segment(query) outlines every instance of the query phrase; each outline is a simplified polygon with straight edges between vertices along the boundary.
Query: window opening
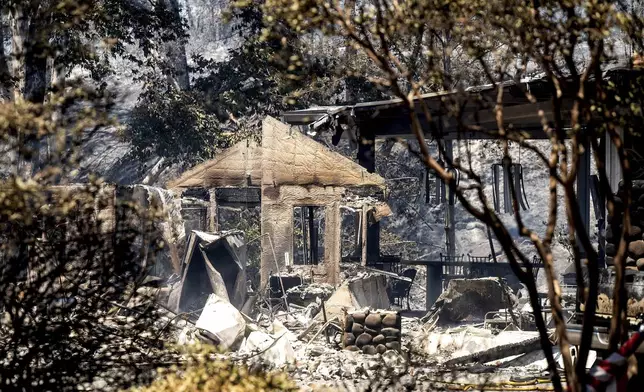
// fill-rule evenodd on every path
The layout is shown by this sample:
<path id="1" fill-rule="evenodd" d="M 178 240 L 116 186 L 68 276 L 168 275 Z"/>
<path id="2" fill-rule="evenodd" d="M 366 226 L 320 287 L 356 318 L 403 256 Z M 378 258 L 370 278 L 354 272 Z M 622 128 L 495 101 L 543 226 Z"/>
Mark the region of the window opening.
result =
<path id="1" fill-rule="evenodd" d="M 343 261 L 359 262 L 361 255 L 361 221 L 359 212 L 352 208 L 343 206 L 341 209 L 341 256 Z"/>
<path id="2" fill-rule="evenodd" d="M 324 232 L 325 216 L 323 207 L 315 206 L 296 206 L 293 210 L 293 251 L 293 260 L 295 265 L 317 265 L 324 257 Z"/>

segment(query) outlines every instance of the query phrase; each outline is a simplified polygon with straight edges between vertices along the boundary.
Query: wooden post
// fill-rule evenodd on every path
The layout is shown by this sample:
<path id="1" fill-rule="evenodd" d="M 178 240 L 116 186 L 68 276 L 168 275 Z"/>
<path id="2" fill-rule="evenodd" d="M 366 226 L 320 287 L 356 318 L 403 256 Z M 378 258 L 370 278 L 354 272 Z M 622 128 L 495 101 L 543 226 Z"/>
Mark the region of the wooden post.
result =
<path id="1" fill-rule="evenodd" d="M 439 264 L 427 264 L 426 269 L 426 310 L 428 311 L 434 303 L 438 298 L 442 292 L 442 266 Z"/>
<path id="2" fill-rule="evenodd" d="M 357 256 L 358 252 L 362 249 L 362 223 L 361 212 L 354 211 L 354 224 L 356 229 L 355 233 L 353 254 L 350 256 Z"/>
<path id="3" fill-rule="evenodd" d="M 500 200 L 501 196 L 500 192 L 499 175 L 499 166 L 495 165 L 494 164 L 492 168 L 493 174 L 493 186 L 494 198 L 493 203 L 494 201 L 494 207 L 496 212 L 500 212 Z"/>
<path id="4" fill-rule="evenodd" d="M 589 237 L 591 236 L 590 225 L 590 187 L 591 165 L 591 157 L 592 151 L 588 142 L 583 143 L 584 151 L 580 158 L 580 162 L 577 174 L 576 184 L 577 188 L 577 195 L 581 218 L 581 224 Z M 586 252 L 583 246 L 579 243 L 578 243 L 582 258 L 586 258 Z"/>
<path id="5" fill-rule="evenodd" d="M 309 253 L 307 225 L 305 224 L 306 216 L 305 218 L 306 211 L 306 207 L 302 206 L 300 207 L 295 207 L 299 209 L 299 214 L 302 239 L 302 264 L 306 265 L 310 264 Z"/>
<path id="6" fill-rule="evenodd" d="M 209 231 L 214 232 L 218 232 L 219 228 L 218 223 L 218 209 L 216 193 L 216 188 L 209 189 L 209 193 L 210 201 L 209 199 L 208 219 L 208 223 Z"/>
<path id="7" fill-rule="evenodd" d="M 367 219 L 367 206 L 363 204 L 361 214 L 361 239 L 362 237 L 361 246 L 361 265 L 366 267 L 367 263 L 367 240 L 368 232 L 367 228 L 368 224 Z"/>
<path id="8" fill-rule="evenodd" d="M 443 201 L 446 203 L 445 216 L 446 247 L 450 261 L 454 261 L 455 257 L 455 213 L 454 209 L 455 196 L 452 195 L 453 190 L 446 186 L 445 200 Z M 450 139 L 449 141 L 443 141 L 445 148 L 446 162 L 450 162 L 453 158 L 453 143 Z M 454 202 L 449 202 L 453 200 Z"/>
<path id="9" fill-rule="evenodd" d="M 309 247 L 310 253 L 309 264 L 316 265 L 318 264 L 318 233 L 315 226 L 315 218 L 314 213 L 315 207 L 307 206 L 308 214 L 308 227 Z"/>
<path id="10" fill-rule="evenodd" d="M 326 325 L 328 321 L 325 306 L 325 301 L 323 300 L 321 304 L 321 306 L 323 314 L 323 318 L 325 325 Z M 330 340 L 328 332 L 326 328 L 324 332 L 327 343 L 330 343 Z"/>

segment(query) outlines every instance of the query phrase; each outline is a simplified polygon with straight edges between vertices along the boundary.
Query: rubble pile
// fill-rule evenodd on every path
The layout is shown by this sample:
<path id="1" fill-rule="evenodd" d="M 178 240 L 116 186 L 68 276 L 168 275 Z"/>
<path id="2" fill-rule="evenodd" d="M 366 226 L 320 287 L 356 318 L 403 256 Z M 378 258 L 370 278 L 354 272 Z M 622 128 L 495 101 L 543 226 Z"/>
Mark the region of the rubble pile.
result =
<path id="1" fill-rule="evenodd" d="M 326 294 L 327 288 L 307 283 L 290 291 L 311 298 L 309 303 L 294 304 L 281 298 L 261 298 L 255 303 L 252 318 L 215 293 L 210 295 L 196 322 L 177 318 L 177 326 L 181 326 L 176 339 L 183 345 L 199 341 L 217 345 L 225 352 L 222 357 L 247 366 L 284 370 L 304 390 L 324 390 L 329 388 L 341 390 L 439 390 L 455 386 L 462 387 L 482 385 L 493 381 L 494 385 L 510 388 L 526 378 L 547 387 L 547 363 L 541 351 L 538 332 L 521 330 L 510 321 L 507 326 L 466 318 L 455 327 L 436 323 L 436 317 L 412 317 L 404 312 L 359 305 L 365 302 L 378 303 L 381 299 L 377 288 L 386 283 L 381 281 L 382 275 L 369 272 L 361 277 L 368 282 L 356 285 L 356 276 L 340 285 L 326 301 L 317 296 L 313 299 L 311 293 Z M 515 306 L 514 311 L 520 316 L 520 304 L 507 300 L 514 295 L 497 279 L 473 279 L 453 283 L 429 313 L 455 319 L 467 310 L 466 300 L 475 301 L 471 313 L 480 316 L 496 305 L 496 315 L 507 314 L 509 302 Z M 562 366 L 561 354 L 553 347 L 556 361 Z M 331 309 L 340 309 L 340 316 Z M 588 365 L 595 359 L 591 355 Z M 487 304 L 481 301 L 495 301 Z"/>
<path id="2" fill-rule="evenodd" d="M 431 358 L 431 363 L 438 368 L 459 369 L 469 369 L 475 365 L 480 368 L 484 366 L 489 371 L 496 369 L 514 369 L 518 374 L 527 375 L 536 375 L 546 371 L 548 365 L 540 345 L 538 331 L 512 331 L 508 330 L 499 332 L 471 325 L 463 325 L 456 327 L 424 331 L 416 336 L 414 354 L 421 355 L 426 358 Z M 563 368 L 562 356 L 557 347 L 553 346 L 553 353 L 559 367 Z M 587 364 L 587 369 L 595 362 L 596 352 L 591 351 Z M 570 353 L 575 353 L 573 348 Z"/>
<path id="3" fill-rule="evenodd" d="M 514 305 L 516 301 L 510 288 L 505 285 L 500 278 L 479 278 L 477 279 L 454 279 L 450 280 L 447 289 L 439 296 L 434 305 L 430 310 L 428 318 L 438 318 L 440 325 L 453 324 L 468 321 L 474 321 L 483 320 L 488 312 L 498 311 Z"/>
<path id="4" fill-rule="evenodd" d="M 287 289 L 287 296 L 289 303 L 305 306 L 319 298 L 324 301 L 325 301 L 336 291 L 332 285 L 325 283 L 312 283 L 307 285 L 300 285 Z"/>
<path id="5" fill-rule="evenodd" d="M 231 303 L 215 294 L 211 294 L 208 298 L 207 302 L 195 326 L 200 332 L 204 334 L 223 350 L 225 350 L 235 345 L 244 334 L 246 328 L 246 324 L 242 315 Z"/>
<path id="6" fill-rule="evenodd" d="M 430 356 L 437 362 L 448 366 L 465 364 L 474 362 L 487 363 L 520 354 L 540 350 L 539 336 L 537 332 L 527 331 L 503 331 L 496 333 L 488 329 L 466 326 L 457 327 L 429 332 L 424 338 L 423 347 L 426 355 Z"/>
<path id="7" fill-rule="evenodd" d="M 360 350 L 366 354 L 382 354 L 389 350 L 401 351 L 401 318 L 399 312 L 378 312 L 366 310 L 352 313 L 346 315 L 344 321 L 344 327 L 343 346 L 345 350 L 354 351 Z"/>
<path id="8" fill-rule="evenodd" d="M 298 366 L 296 370 L 292 372 L 292 377 L 305 389 L 318 390 L 325 387 L 340 390 L 347 390 L 349 385 L 357 386 L 356 390 L 366 390 L 373 385 L 374 380 L 386 381 L 387 385 L 399 384 L 399 390 L 405 390 L 404 386 L 413 386 L 415 382 L 414 378 L 409 375 L 409 365 L 405 355 L 392 349 L 380 355 L 366 355 L 358 351 L 334 350 L 323 345 L 319 345 L 305 353 L 305 357 L 298 357 L 298 361 L 303 366 Z"/>
<path id="9" fill-rule="evenodd" d="M 332 388 L 340 390 L 435 390 L 451 386 L 481 385 L 483 373 L 499 385 L 511 385 L 516 374 L 541 380 L 547 365 L 541 353 L 539 335 L 535 332 L 525 331 L 525 313 L 511 289 L 499 278 L 453 279 L 425 317 L 411 317 L 411 312 L 392 310 L 387 292 L 393 273 L 374 270 L 354 265 L 344 271 L 344 280 L 336 287 L 292 274 L 278 274 L 271 277 L 264 290 L 245 293 L 246 264 L 244 246 L 233 233 L 212 234 L 193 231 L 183 259 L 181 273 L 164 280 L 156 280 L 146 290 L 156 293 L 156 299 L 169 314 L 167 323 L 175 333 L 176 342 L 185 345 L 201 342 L 216 345 L 222 352 L 221 357 L 251 367 L 283 370 L 305 390 Z"/>

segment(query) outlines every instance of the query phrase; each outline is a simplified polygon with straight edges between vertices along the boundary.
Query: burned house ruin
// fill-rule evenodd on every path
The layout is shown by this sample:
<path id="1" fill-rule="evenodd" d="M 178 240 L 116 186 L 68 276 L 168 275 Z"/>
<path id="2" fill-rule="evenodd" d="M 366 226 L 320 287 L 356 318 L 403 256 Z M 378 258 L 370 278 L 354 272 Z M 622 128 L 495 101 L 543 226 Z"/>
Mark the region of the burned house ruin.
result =
<path id="1" fill-rule="evenodd" d="M 192 229 L 219 232 L 218 218 L 221 208 L 232 205 L 250 208 L 261 207 L 261 264 L 260 269 L 261 281 L 264 285 L 272 274 L 284 275 L 289 271 L 300 276 L 310 276 L 312 281 L 339 284 L 341 253 L 341 208 L 355 211 L 361 229 L 356 237 L 359 244 L 359 258 L 365 265 L 367 254 L 366 228 L 387 214 L 388 208 L 384 202 L 386 189 L 384 179 L 308 137 L 298 130 L 268 116 L 263 122 L 261 144 L 249 139 L 240 142 L 220 154 L 214 159 L 198 165 L 170 184 L 169 188 L 184 196 L 192 196 L 191 208 L 199 207 Z M 247 242 L 258 239 L 246 238 Z"/>

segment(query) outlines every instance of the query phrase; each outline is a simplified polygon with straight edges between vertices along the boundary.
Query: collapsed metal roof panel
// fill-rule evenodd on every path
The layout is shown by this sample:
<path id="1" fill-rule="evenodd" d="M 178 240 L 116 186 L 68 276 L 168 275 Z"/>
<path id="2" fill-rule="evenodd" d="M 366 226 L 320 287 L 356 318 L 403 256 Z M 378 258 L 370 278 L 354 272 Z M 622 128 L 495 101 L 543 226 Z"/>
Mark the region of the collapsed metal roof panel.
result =
<path id="1" fill-rule="evenodd" d="M 188 240 L 181 268 L 181 281 L 172 291 L 168 303 L 169 308 L 177 312 L 188 312 L 203 307 L 210 293 L 214 293 L 232 303 L 236 308 L 240 309 L 246 299 L 246 274 L 245 270 L 247 260 L 246 247 L 242 231 L 229 231 L 218 233 L 209 233 L 193 230 Z"/>

